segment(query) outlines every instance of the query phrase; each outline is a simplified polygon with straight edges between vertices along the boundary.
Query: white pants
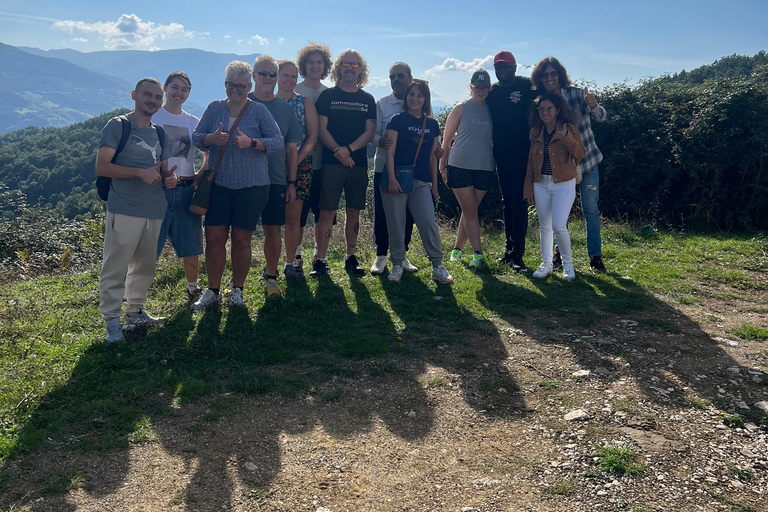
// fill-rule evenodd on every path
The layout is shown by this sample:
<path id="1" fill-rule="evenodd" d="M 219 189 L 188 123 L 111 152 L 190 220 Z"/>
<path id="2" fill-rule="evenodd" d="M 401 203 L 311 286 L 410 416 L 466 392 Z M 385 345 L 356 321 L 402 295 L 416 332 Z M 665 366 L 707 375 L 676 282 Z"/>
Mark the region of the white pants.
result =
<path id="1" fill-rule="evenodd" d="M 534 182 L 534 196 L 535 206 L 540 226 L 540 238 L 542 259 L 545 264 L 551 264 L 553 255 L 553 232 L 557 239 L 557 244 L 560 251 L 563 263 L 572 263 L 572 256 L 570 238 L 567 227 L 567 222 L 575 197 L 575 179 L 555 184 L 551 175 L 542 175 L 540 182 Z"/>
<path id="2" fill-rule="evenodd" d="M 155 276 L 156 268 L 156 253 L 159 235 L 163 219 L 150 219 L 107 212 L 103 254 L 103 262 L 99 281 L 100 309 L 104 320 L 121 317 L 123 297 L 126 298 L 126 313 L 137 312 L 145 306 L 147 293 Z"/>

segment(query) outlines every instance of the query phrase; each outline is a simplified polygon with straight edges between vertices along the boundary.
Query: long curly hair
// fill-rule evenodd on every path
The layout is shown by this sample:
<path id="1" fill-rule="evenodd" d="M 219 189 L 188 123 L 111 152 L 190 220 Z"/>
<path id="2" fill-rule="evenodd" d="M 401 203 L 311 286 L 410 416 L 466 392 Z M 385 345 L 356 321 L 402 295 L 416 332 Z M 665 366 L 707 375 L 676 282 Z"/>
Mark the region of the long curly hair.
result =
<path id="1" fill-rule="evenodd" d="M 324 70 L 321 79 L 325 79 L 331 71 L 332 65 L 332 56 L 329 46 L 325 44 L 314 42 L 310 42 L 300 49 L 297 55 L 298 68 L 299 74 L 302 78 L 306 78 L 306 69 L 307 61 L 312 54 L 316 53 L 320 54 L 324 62 Z"/>
<path id="2" fill-rule="evenodd" d="M 531 74 L 532 89 L 544 91 L 542 74 L 548 65 L 552 65 L 555 70 L 558 74 L 558 79 L 561 90 L 562 89 L 573 84 L 564 66 L 560 63 L 558 59 L 552 56 L 548 56 L 540 60 L 535 66 Z"/>
<path id="3" fill-rule="evenodd" d="M 357 57 L 360 63 L 358 70 L 360 73 L 357 86 L 362 89 L 367 84 L 369 76 L 369 69 L 366 61 L 358 51 L 351 49 L 346 49 L 340 53 L 333 65 L 332 74 L 331 78 L 337 86 L 340 81 L 341 71 L 342 67 L 341 63 L 344 56 L 351 53 Z"/>

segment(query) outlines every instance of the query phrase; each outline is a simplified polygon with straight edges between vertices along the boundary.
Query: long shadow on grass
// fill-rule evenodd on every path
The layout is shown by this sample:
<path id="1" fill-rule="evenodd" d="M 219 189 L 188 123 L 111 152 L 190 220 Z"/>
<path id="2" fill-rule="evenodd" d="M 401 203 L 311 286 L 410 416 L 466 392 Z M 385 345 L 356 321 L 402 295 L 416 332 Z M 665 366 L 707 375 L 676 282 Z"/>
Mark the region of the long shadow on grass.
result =
<path id="1" fill-rule="evenodd" d="M 467 404 L 487 415 L 505 418 L 517 418 L 525 414 L 526 408 L 522 395 L 507 366 L 507 353 L 493 322 L 475 317 L 471 312 L 459 306 L 451 285 L 437 285 L 434 291 L 416 276 L 405 274 L 401 283 L 392 283 L 381 277 L 381 283 L 391 307 L 405 325 L 402 335 L 403 341 L 414 349 L 418 357 L 453 374 L 458 374 L 462 393 Z"/>
<path id="2" fill-rule="evenodd" d="M 317 285 L 290 286 L 286 299 L 268 299 L 257 312 L 240 307 L 206 312 L 197 319 L 184 307 L 179 307 L 165 326 L 143 334 L 129 334 L 126 342 L 109 345 L 96 342 L 82 355 L 67 385 L 48 395 L 20 434 L 16 449 L 0 476 L 0 509 L 27 503 L 35 510 L 73 511 L 76 507 L 67 500 L 67 491 L 83 487 L 90 499 L 120 499 L 123 507 L 146 506 L 147 495 L 166 502 L 152 502 L 152 507 L 192 510 L 219 510 L 236 500 L 260 499 L 267 491 L 281 467 L 280 436 L 307 432 L 319 426 L 332 436 L 347 437 L 380 428 L 404 440 L 422 439 L 432 428 L 434 411 L 417 376 L 424 372 L 421 362 L 391 371 L 382 358 L 398 335 L 389 313 L 373 300 L 365 284 L 352 280 L 348 293 L 332 280 L 323 278 Z M 186 479 L 183 492 L 171 496 L 153 490 L 151 478 L 145 488 L 123 494 L 126 481 L 136 482 L 147 469 L 131 458 L 131 444 L 155 441 L 184 468 L 177 477 Z M 269 395 L 262 411 L 245 410 L 245 395 Z M 196 399 L 215 393 L 210 410 L 201 410 Z M 238 484 L 251 490 L 246 496 L 234 496 Z M 246 290 L 247 298 L 258 291 Z"/>
<path id="3" fill-rule="evenodd" d="M 477 297 L 479 302 L 523 331 L 537 343 L 561 346 L 570 350 L 582 368 L 594 371 L 599 367 L 609 371 L 601 378 L 616 379 L 622 376 L 631 376 L 649 399 L 680 408 L 690 407 L 691 399 L 705 399 L 722 406 L 742 400 L 749 404 L 766 398 L 765 386 L 753 383 L 748 372 L 756 368 L 742 367 L 691 319 L 634 283 L 617 275 L 605 276 L 578 273 L 575 282 L 566 282 L 556 275 L 543 280 L 527 276 L 534 290 L 501 281 L 491 274 L 482 274 L 483 286 Z M 571 369 L 556 370 L 558 379 L 570 378 Z"/>

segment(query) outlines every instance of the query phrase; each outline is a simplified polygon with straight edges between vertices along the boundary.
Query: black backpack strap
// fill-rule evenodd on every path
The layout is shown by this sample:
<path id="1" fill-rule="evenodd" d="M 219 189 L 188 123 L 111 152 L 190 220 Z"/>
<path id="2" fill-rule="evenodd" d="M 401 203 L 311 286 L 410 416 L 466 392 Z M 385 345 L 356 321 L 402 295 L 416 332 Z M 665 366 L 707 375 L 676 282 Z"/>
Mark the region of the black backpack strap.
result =
<path id="1" fill-rule="evenodd" d="M 153 123 L 154 128 L 155 127 L 157 134 L 159 143 L 161 147 L 161 156 L 165 145 L 165 137 L 166 135 L 164 129 L 160 126 Z"/>
<path id="2" fill-rule="evenodd" d="M 122 115 L 117 117 L 121 123 L 122 131 L 121 138 L 115 153 L 111 161 L 113 163 L 115 163 L 118 155 L 125 147 L 130 136 L 131 130 L 131 126 L 130 119 L 126 115 Z"/>

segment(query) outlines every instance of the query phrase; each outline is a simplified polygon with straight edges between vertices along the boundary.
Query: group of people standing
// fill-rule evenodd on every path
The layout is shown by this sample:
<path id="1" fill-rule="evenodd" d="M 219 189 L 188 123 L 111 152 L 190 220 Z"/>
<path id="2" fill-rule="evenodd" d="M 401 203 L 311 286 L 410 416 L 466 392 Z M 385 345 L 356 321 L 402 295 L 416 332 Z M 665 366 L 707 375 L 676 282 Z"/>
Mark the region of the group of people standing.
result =
<path id="1" fill-rule="evenodd" d="M 367 144 L 375 145 L 373 235 L 377 253 L 370 272 L 379 275 L 387 270 L 387 252 L 393 265 L 387 279 L 399 282 L 404 272 L 419 270 L 406 257 L 414 222 L 418 228 L 436 282 L 446 284 L 454 282 L 443 262 L 442 244 L 435 218 L 439 173 L 456 196 L 462 210 L 452 261 L 461 260 L 463 245 L 469 240 L 474 252 L 470 266 L 484 265 L 477 210 L 497 171 L 504 201 L 506 248 L 499 261 L 523 272 L 528 203 L 536 205 L 541 227 L 543 263 L 533 275 L 544 278 L 561 262 L 566 280 L 575 277 L 566 223 L 575 195 L 577 164 L 581 162 L 583 208 L 586 216 L 592 269 L 603 271 L 597 208 L 598 164 L 602 157 L 594 144 L 589 120 L 605 121 L 605 111 L 588 91 L 572 87 L 564 68 L 552 56 L 539 62 L 530 79 L 515 76 L 516 64 L 511 52 L 504 51 L 495 56 L 496 85 L 485 70 L 476 70 L 470 82 L 471 99 L 455 107 L 447 119 L 442 145 L 439 125 L 432 115 L 430 90 L 426 81 L 413 79 L 409 65 L 399 61 L 390 68 L 391 94 L 377 101 L 363 89 L 370 75 L 365 59 L 356 50 L 345 50 L 333 62 L 328 46 L 312 42 L 300 50 L 296 62 L 260 55 L 252 67 L 243 61 L 230 62 L 225 71 L 225 100 L 212 101 L 199 121 L 181 108 L 193 88 L 189 76 L 180 71 L 169 75 L 164 85 L 154 79 L 142 79 L 132 93 L 135 111 L 108 121 L 103 131 L 96 163 L 97 176 L 110 179 L 99 305 L 107 325 L 107 341 L 122 340 L 122 331 L 164 322 L 143 310 L 161 250 L 168 239 L 182 261 L 193 310 L 207 310 L 221 302 L 227 240 L 230 244 L 231 273 L 229 304 L 244 306 L 243 288 L 251 263 L 251 240 L 259 220 L 263 226 L 265 266 L 262 276 L 267 297 L 283 294 L 277 280 L 283 243 L 287 252 L 283 272 L 286 280 L 298 279 L 304 274 L 301 242 L 309 214 L 314 213 L 314 252 L 310 276 L 321 277 L 329 272 L 326 256 L 342 193 L 345 197 L 346 272 L 357 275 L 366 273 L 356 256 L 361 211 L 365 208 L 368 183 Z M 189 210 L 195 188 L 208 175 L 212 176 L 209 210 L 203 219 Z M 199 255 L 205 250 L 208 288 L 198 286 Z M 203 153 L 203 167 L 195 169 L 195 149 Z M 335 86 L 329 89 L 321 81 L 330 75 Z M 123 296 L 126 314 L 120 326 Z M 553 254 L 553 231 L 559 246 Z M 401 181 L 399 176 L 409 174 L 413 179 Z"/>

